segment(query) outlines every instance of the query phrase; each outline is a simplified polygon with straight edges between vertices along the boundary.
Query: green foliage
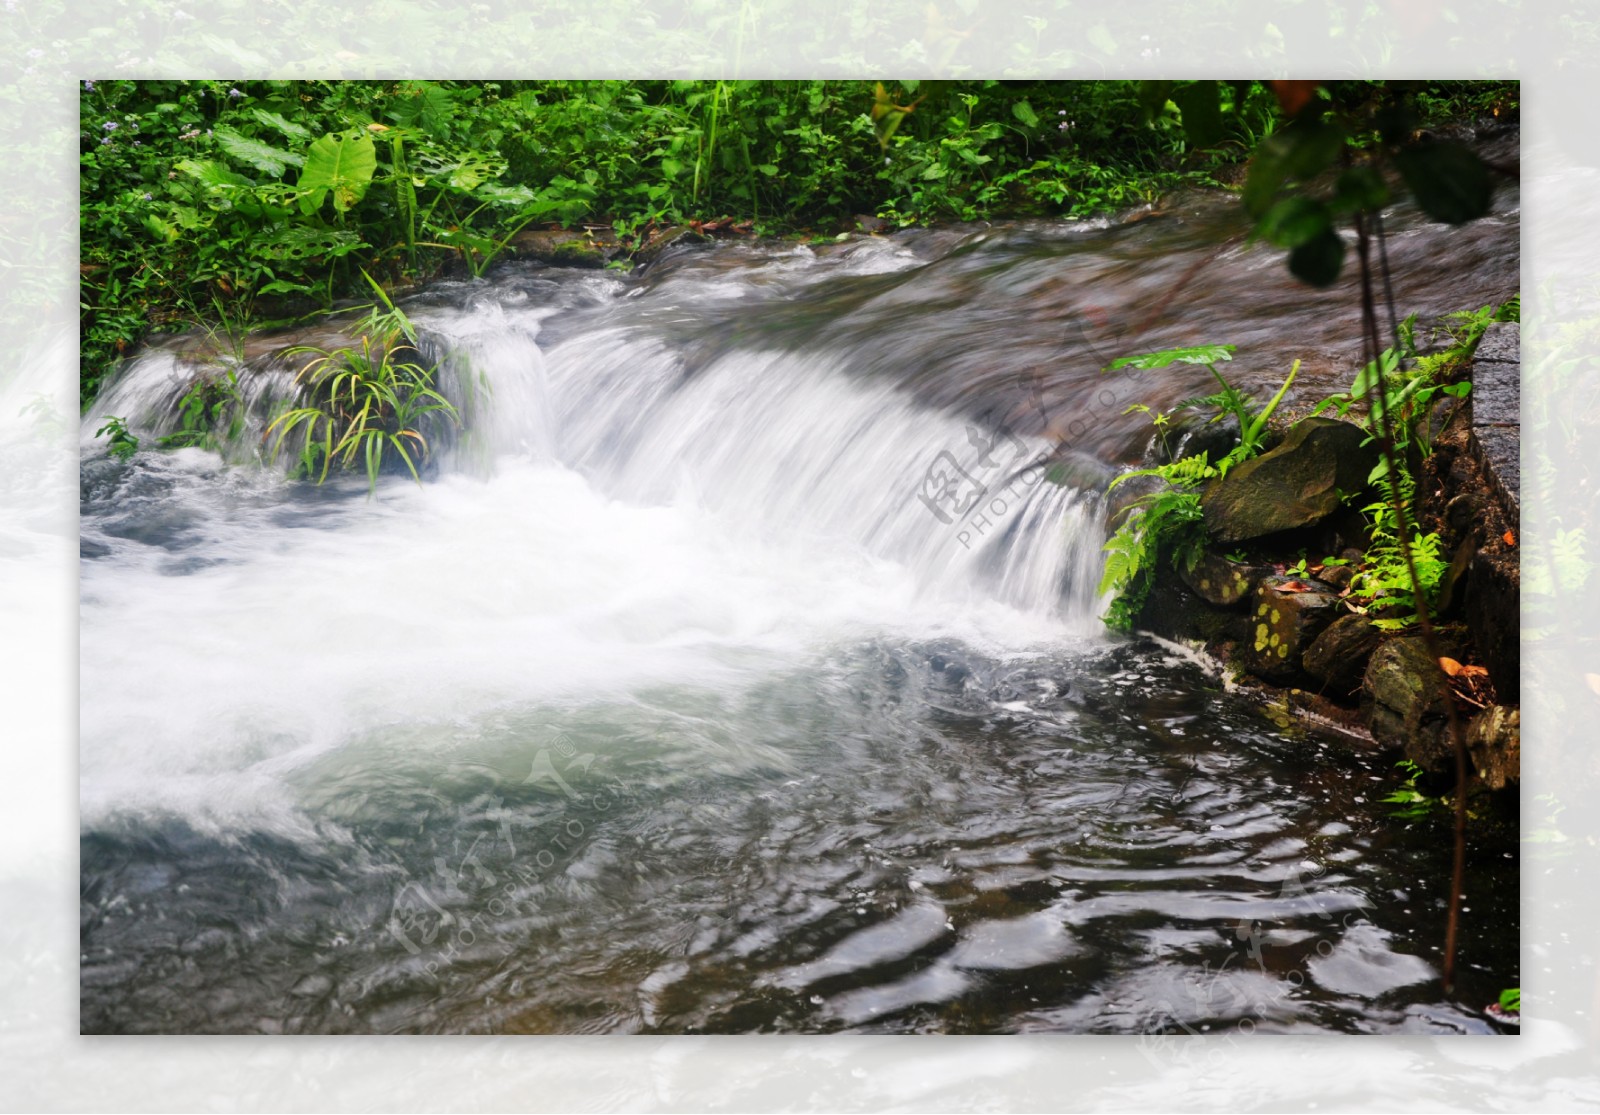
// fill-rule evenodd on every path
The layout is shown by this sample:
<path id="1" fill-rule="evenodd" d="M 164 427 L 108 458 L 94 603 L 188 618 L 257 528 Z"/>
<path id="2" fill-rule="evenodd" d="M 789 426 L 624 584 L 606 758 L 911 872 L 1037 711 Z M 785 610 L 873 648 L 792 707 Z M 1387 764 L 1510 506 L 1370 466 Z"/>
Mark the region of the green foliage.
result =
<path id="1" fill-rule="evenodd" d="M 1419 820 L 1448 810 L 1450 806 L 1448 799 L 1425 794 L 1417 787 L 1418 780 L 1425 772 L 1411 760 L 1402 760 L 1394 764 L 1407 775 L 1401 786 L 1380 800 L 1393 807 L 1390 811 L 1395 818 L 1406 820 Z"/>
<path id="2" fill-rule="evenodd" d="M 238 389 L 236 372 L 229 370 L 219 376 L 202 376 L 196 379 L 179 402 L 180 429 L 157 439 L 157 445 L 163 448 L 197 447 L 216 451 L 238 436 L 243 426 L 244 412 Z"/>
<path id="3" fill-rule="evenodd" d="M 1331 410 L 1344 419 L 1353 417 L 1377 437 L 1374 413 L 1387 413 L 1394 438 L 1399 475 L 1391 478 L 1387 461 L 1380 462 L 1369 478 L 1385 498 L 1363 509 L 1371 525 L 1371 542 L 1365 558 L 1350 582 L 1349 602 L 1357 612 L 1379 612 L 1372 622 L 1382 630 L 1402 630 L 1417 622 L 1418 596 L 1430 608 L 1448 564 L 1436 534 L 1417 531 L 1403 544 L 1394 500 L 1415 507 L 1415 481 L 1406 461 L 1430 452 L 1435 432 L 1428 426 L 1433 402 L 1439 395 L 1465 399 L 1472 384 L 1459 379 L 1489 324 L 1495 321 L 1517 321 L 1521 312 L 1518 296 L 1499 306 L 1447 314 L 1442 325 L 1448 344 L 1433 352 L 1419 353 L 1415 314 L 1400 323 L 1401 348 L 1384 350 L 1379 360 L 1362 367 L 1349 390 L 1321 401 L 1312 414 Z M 1418 581 L 1413 585 L 1406 562 L 1408 549 Z M 1366 403 L 1365 413 L 1356 409 Z"/>
<path id="4" fill-rule="evenodd" d="M 1349 587 L 1349 600 L 1360 613 L 1382 611 L 1371 622 L 1385 632 L 1402 630 L 1417 622 L 1418 592 L 1429 609 L 1435 604 L 1440 581 L 1449 566 L 1436 533 L 1413 533 L 1408 545 L 1412 565 L 1408 569 L 1393 501 L 1400 499 L 1408 505 L 1414 497 L 1413 481 L 1403 469 L 1397 484 L 1391 484 L 1386 474 L 1376 480 L 1385 498 L 1363 509 L 1371 524 L 1370 543 L 1363 564 L 1353 575 Z M 1416 581 L 1412 582 L 1411 569 L 1415 569 Z"/>
<path id="5" fill-rule="evenodd" d="M 121 460 L 127 460 L 139 450 L 139 439 L 130 432 L 125 420 L 119 417 L 108 416 L 103 425 L 96 430 L 96 437 L 108 437 L 107 453 Z"/>
<path id="6" fill-rule="evenodd" d="M 389 450 L 420 484 L 417 462 L 426 460 L 431 451 L 425 428 L 434 423 L 460 424 L 456 408 L 432 387 L 435 368 L 424 368 L 415 357 L 415 332 L 407 317 L 377 287 L 384 309 L 374 306 L 357 330 L 359 345 L 327 349 L 306 346 L 290 350 L 290 354 L 312 355 L 298 376 L 311 402 L 276 415 L 265 434 L 272 442 L 270 458 L 277 459 L 287 438 L 295 437 L 299 445 L 295 472 L 324 482 L 335 463 L 341 470 L 356 467 L 358 461 L 368 477 L 369 491 L 375 489 Z"/>
<path id="7" fill-rule="evenodd" d="M 1173 564 L 1193 568 L 1205 543 L 1199 492 L 1192 486 L 1199 483 L 1203 473 L 1192 465 L 1197 459 L 1205 469 L 1203 458 L 1188 458 L 1157 470 L 1145 471 L 1160 474 L 1170 486 L 1140 497 L 1125 511 L 1122 523 L 1103 547 L 1106 557 L 1098 593 L 1114 593 L 1103 620 L 1116 630 L 1129 630 L 1147 600 L 1160 559 L 1165 555 Z M 1189 462 L 1191 467 L 1181 471 L 1173 467 Z"/>
<path id="8" fill-rule="evenodd" d="M 1515 83 L 1480 83 L 1475 93 L 1463 83 L 1333 81 L 1324 83 L 1283 82 L 1279 98 L 1285 122 L 1257 145 L 1242 192 L 1243 205 L 1255 222 L 1254 235 L 1289 251 L 1288 263 L 1291 273 L 1313 286 L 1329 286 L 1340 277 L 1346 252 L 1336 228 L 1345 217 L 1379 213 L 1392 199 L 1382 171 L 1391 166 L 1421 209 L 1433 219 L 1459 225 L 1486 215 L 1493 200 L 1490 168 L 1469 148 L 1418 129 L 1424 120 L 1485 105 L 1498 113 L 1502 101 L 1515 107 Z M 1224 105 L 1238 111 L 1223 95 L 1229 83 L 1197 82 L 1171 92 L 1172 103 L 1190 143 L 1201 147 L 1223 127 Z M 1143 94 L 1147 101 L 1166 101 L 1173 82 L 1145 82 Z M 1490 100 L 1461 102 L 1455 98 L 1477 96 Z"/>
<path id="9" fill-rule="evenodd" d="M 1137 82 L 859 81 L 107 81 L 87 82 L 80 95 L 81 397 L 91 400 L 103 376 L 149 333 L 182 328 L 217 311 L 254 325 L 287 320 L 363 293 L 362 270 L 384 281 L 425 280 L 452 266 L 478 276 L 506 252 L 515 233 L 535 222 L 611 224 L 631 246 L 650 228 L 733 216 L 757 232 L 832 234 L 866 212 L 899 224 L 1023 215 L 1083 217 L 1145 202 L 1241 158 L 1272 121 L 1270 93 L 1257 83 L 1229 84 L 1218 103 L 1224 136 L 1206 152 L 1192 148 L 1174 110 L 1147 118 Z M 1194 122 L 1207 113 L 1205 83 L 1179 83 L 1174 92 Z"/>
<path id="10" fill-rule="evenodd" d="M 1222 390 L 1212 395 L 1179 403 L 1175 411 L 1204 405 L 1217 411 L 1211 422 L 1232 415 L 1239 423 L 1241 442 L 1214 464 L 1207 453 L 1178 459 L 1152 468 L 1136 470 L 1117 476 L 1110 488 L 1139 477 L 1155 477 L 1162 486 L 1137 498 L 1124 510 L 1121 522 L 1104 547 L 1106 557 L 1098 592 L 1113 594 L 1104 621 L 1116 630 L 1129 630 L 1148 597 L 1161 558 L 1191 570 L 1205 545 L 1199 486 L 1225 474 L 1233 465 L 1257 455 L 1263 447 L 1266 425 L 1299 370 L 1298 360 L 1270 402 L 1255 412 L 1252 401 L 1228 383 L 1216 368 L 1216 362 L 1232 360 L 1233 345 L 1208 345 L 1177 348 L 1116 359 L 1105 370 L 1156 370 L 1180 363 L 1205 366 Z M 1172 417 L 1135 403 L 1127 411 L 1149 413 L 1163 442 Z"/>

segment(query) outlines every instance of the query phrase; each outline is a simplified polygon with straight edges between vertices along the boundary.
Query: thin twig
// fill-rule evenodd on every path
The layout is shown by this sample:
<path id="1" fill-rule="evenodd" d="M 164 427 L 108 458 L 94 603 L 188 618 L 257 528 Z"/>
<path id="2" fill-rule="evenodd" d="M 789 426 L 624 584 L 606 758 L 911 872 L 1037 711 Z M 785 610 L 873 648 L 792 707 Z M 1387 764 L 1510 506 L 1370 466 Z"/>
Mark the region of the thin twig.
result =
<path id="1" fill-rule="evenodd" d="M 1463 724 L 1451 686 L 1440 659 L 1444 657 L 1422 593 L 1411 548 L 1412 530 L 1409 513 L 1399 488 L 1399 467 L 1393 434 L 1392 417 L 1384 401 L 1385 385 L 1381 381 L 1381 344 L 1373 295 L 1368 229 L 1362 213 L 1358 212 L 1355 218 L 1360 265 L 1364 354 L 1370 352 L 1375 383 L 1371 387 L 1371 409 L 1378 428 L 1378 439 L 1388 471 L 1391 505 L 1395 511 L 1402 552 L 1411 584 L 1419 625 L 1429 654 L 1445 680 L 1442 686 L 1456 766 L 1455 835 L 1452 877 L 1443 960 L 1442 982 L 1445 994 L 1452 994 L 1460 912 L 1464 888 L 1467 766 Z"/>

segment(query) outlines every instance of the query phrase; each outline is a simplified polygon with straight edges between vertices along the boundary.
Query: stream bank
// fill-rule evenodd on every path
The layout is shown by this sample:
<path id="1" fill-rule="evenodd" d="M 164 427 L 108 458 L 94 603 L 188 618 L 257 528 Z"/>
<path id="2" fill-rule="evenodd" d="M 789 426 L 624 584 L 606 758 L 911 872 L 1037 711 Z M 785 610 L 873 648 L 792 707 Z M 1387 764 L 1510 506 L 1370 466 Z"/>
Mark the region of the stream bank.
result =
<path id="1" fill-rule="evenodd" d="M 1519 325 L 1496 321 L 1483 334 L 1464 380 L 1473 386 L 1465 399 L 1441 398 L 1428 419 L 1437 426 L 1426 454 L 1412 449 L 1418 496 L 1412 509 L 1422 533 L 1436 535 L 1448 566 L 1440 581 L 1433 617 L 1447 662 L 1435 663 L 1414 623 L 1400 630 L 1380 630 L 1350 596 L 1350 582 L 1373 541 L 1368 522 L 1354 508 L 1373 497 L 1365 478 L 1381 458 L 1362 428 L 1347 422 L 1314 417 L 1293 425 L 1274 448 L 1210 484 L 1203 499 L 1209 545 L 1192 568 L 1164 565 L 1134 623 L 1135 628 L 1212 655 L 1280 727 L 1300 721 L 1317 731 L 1329 731 L 1412 762 L 1438 792 L 1454 784 L 1455 772 L 1445 701 L 1454 700 L 1463 718 L 1475 789 L 1515 793 L 1520 779 L 1519 527 Z"/>

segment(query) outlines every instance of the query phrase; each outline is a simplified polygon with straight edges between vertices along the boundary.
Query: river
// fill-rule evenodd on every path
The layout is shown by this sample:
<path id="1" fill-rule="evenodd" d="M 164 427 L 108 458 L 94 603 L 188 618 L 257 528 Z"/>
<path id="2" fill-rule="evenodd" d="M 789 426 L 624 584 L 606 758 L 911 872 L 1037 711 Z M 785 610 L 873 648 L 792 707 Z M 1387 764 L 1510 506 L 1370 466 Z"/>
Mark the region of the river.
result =
<path id="1" fill-rule="evenodd" d="M 193 370 L 169 348 L 137 359 L 84 419 L 81 482 L 81 1024 L 84 1032 L 1076 1032 L 1492 1032 L 1480 1008 L 1517 981 L 1518 875 L 1514 844 L 1474 846 L 1456 995 L 1438 987 L 1449 857 L 1445 823 L 1398 821 L 1381 799 L 1399 783 L 1389 759 L 1267 722 L 1232 694 L 1212 667 L 1168 646 L 1106 633 L 1096 592 L 1105 509 L 1092 477 L 1138 459 L 1150 428 L 1129 402 L 1170 403 L 1206 386 L 1194 373 L 1101 374 L 1112 357 L 1182 343 L 1237 343 L 1230 375 L 1261 393 L 1304 358 L 1292 403 L 1347 386 L 1355 365 L 1351 284 L 1313 293 L 1289 279 L 1280 253 L 1246 242 L 1232 199 L 1196 194 L 1133 222 L 1039 223 L 915 232 L 814 246 L 728 244 L 668 256 L 631 274 L 506 263 L 482 281 L 435 284 L 406 303 L 468 424 L 426 477 L 289 482 L 278 469 L 193 448 L 109 458 L 93 434 L 105 414 L 125 416 L 150 444 Z M 1428 317 L 1500 300 L 1519 289 L 1515 191 L 1484 222 L 1449 231 L 1397 210 L 1389 248 L 1401 310 Z M 288 377 L 257 359 L 241 375 L 257 409 L 247 448 Z M 1038 462 L 1066 455 L 1074 483 L 1049 483 Z"/>

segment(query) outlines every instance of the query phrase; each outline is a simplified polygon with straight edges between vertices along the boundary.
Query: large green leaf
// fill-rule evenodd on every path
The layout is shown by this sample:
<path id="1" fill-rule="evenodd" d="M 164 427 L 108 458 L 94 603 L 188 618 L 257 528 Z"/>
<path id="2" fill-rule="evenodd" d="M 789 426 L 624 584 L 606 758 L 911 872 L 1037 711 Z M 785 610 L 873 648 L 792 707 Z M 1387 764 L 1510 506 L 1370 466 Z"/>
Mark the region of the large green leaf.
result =
<path id="1" fill-rule="evenodd" d="M 302 192 L 300 204 L 303 212 L 309 214 L 316 212 L 321 206 L 324 198 L 331 193 L 335 209 L 342 213 L 354 207 L 364 195 L 373 177 L 376 167 L 376 152 L 371 136 L 364 131 L 324 134 L 309 147 L 299 183 Z"/>
<path id="2" fill-rule="evenodd" d="M 1492 187 L 1487 168 L 1475 154 L 1460 144 L 1435 141 L 1402 150 L 1394 157 L 1397 167 L 1420 207 L 1432 218 L 1450 224 L 1461 224 L 1482 216 L 1488 211 L 1492 194 Z"/>
<path id="3" fill-rule="evenodd" d="M 291 140 L 303 142 L 311 138 L 310 132 L 303 126 L 287 119 L 279 113 L 256 107 L 251 110 L 254 116 L 261 122 L 275 129 Z"/>
<path id="4" fill-rule="evenodd" d="M 213 131 L 219 145 L 227 154 L 273 177 L 281 177 L 288 166 L 301 166 L 305 159 L 298 154 L 278 149 L 260 141 L 243 135 L 228 126 L 218 124 Z"/>
<path id="5" fill-rule="evenodd" d="M 184 159 L 174 164 L 176 170 L 196 179 L 210 192 L 220 192 L 252 188 L 254 184 L 249 179 L 238 174 L 217 161 Z"/>
<path id="6" fill-rule="evenodd" d="M 1176 363 L 1197 364 L 1210 364 L 1220 361 L 1231 361 L 1235 345 L 1202 345 L 1176 348 L 1153 353 L 1124 357 L 1115 360 L 1108 365 L 1106 370 L 1117 370 L 1125 367 L 1140 370 L 1156 369 Z"/>
<path id="7" fill-rule="evenodd" d="M 302 225 L 289 225 L 255 237 L 247 245 L 252 256 L 276 261 L 325 259 L 344 255 L 366 245 L 355 233 L 343 230 Z"/>

